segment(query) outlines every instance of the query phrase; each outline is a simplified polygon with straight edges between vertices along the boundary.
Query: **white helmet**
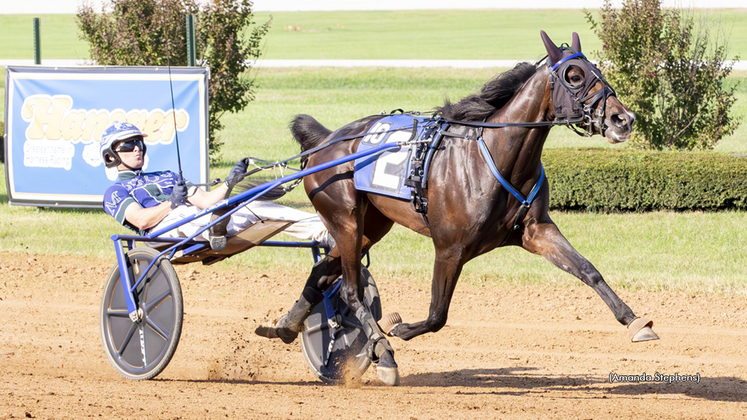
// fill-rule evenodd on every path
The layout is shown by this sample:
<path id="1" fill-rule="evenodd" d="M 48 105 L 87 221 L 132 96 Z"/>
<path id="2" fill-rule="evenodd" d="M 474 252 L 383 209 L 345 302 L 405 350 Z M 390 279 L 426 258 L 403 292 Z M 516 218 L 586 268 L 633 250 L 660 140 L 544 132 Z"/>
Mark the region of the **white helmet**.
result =
<path id="1" fill-rule="evenodd" d="M 117 167 L 122 161 L 112 147 L 115 143 L 134 137 L 148 137 L 144 134 L 132 123 L 115 121 L 115 123 L 106 129 L 101 138 L 100 145 L 100 150 L 102 158 L 107 168 Z M 143 153 L 145 153 L 146 149 L 145 145 L 143 145 Z"/>

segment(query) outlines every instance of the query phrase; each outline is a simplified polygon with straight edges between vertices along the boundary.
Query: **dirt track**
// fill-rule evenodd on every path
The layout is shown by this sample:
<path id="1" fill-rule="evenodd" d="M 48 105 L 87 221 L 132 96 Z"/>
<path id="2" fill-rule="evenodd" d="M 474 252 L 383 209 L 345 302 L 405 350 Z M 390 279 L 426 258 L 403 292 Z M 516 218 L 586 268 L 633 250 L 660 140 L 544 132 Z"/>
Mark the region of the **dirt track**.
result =
<path id="1" fill-rule="evenodd" d="M 185 302 L 185 321 L 180 345 L 172 362 L 157 379 L 143 383 L 121 378 L 108 363 L 102 348 L 98 328 L 98 308 L 101 290 L 112 261 L 0 252 L 0 366 L 3 378 L 0 388 L 0 418 L 248 418 L 474 419 L 487 418 L 703 418 L 745 418 L 747 414 L 747 297 L 695 296 L 679 293 L 619 293 L 638 314 L 653 318 L 661 341 L 633 345 L 602 302 L 588 287 L 558 288 L 459 285 L 447 325 L 442 331 L 405 342 L 393 339 L 403 384 L 393 389 L 380 384 L 372 367 L 357 386 L 327 386 L 316 380 L 305 365 L 298 344 L 284 345 L 254 336 L 254 326 L 281 313 L 300 291 L 300 277 L 284 271 L 235 273 L 194 264 L 178 268 Z M 377 279 L 385 312 L 399 311 L 407 322 L 425 318 L 429 301 L 429 285 L 403 280 Z M 638 375 L 643 374 L 700 375 L 700 382 L 609 382 L 610 374 Z"/>

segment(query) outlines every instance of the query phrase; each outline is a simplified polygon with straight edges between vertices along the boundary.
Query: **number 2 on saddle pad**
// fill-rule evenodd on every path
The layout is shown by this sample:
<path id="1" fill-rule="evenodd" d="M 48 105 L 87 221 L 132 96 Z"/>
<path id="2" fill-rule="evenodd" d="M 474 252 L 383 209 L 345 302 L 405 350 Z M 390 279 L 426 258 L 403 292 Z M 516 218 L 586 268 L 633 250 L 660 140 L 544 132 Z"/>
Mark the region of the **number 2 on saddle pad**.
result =
<path id="1" fill-rule="evenodd" d="M 410 187 L 403 184 L 410 164 L 411 151 L 409 146 L 404 146 L 395 152 L 385 152 L 379 155 L 358 159 L 355 163 L 355 185 L 356 189 L 409 200 L 411 196 Z M 358 152 L 387 143 L 405 142 L 411 138 L 412 117 L 403 118 L 410 127 L 391 121 L 389 117 L 376 123 L 359 144 Z"/>

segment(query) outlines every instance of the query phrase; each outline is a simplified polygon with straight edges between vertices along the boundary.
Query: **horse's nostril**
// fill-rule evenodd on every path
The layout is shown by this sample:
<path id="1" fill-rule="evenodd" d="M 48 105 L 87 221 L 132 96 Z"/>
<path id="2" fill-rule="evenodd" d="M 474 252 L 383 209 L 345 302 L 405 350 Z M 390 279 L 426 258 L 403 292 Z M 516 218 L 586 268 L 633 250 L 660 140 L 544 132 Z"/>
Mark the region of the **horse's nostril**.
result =
<path id="1" fill-rule="evenodd" d="M 626 114 L 614 114 L 612 115 L 611 116 L 611 122 L 616 126 L 622 128 L 626 127 L 629 123 L 629 120 Z"/>

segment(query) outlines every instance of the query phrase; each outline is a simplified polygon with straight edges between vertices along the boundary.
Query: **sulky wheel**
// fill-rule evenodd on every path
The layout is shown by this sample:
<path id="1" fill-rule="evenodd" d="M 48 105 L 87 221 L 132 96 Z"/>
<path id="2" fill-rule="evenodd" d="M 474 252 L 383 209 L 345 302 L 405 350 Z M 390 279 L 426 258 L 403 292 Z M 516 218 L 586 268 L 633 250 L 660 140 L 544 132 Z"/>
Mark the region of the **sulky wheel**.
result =
<path id="1" fill-rule="evenodd" d="M 325 300 L 315 306 L 304 324 L 304 330 L 301 335 L 301 346 L 305 360 L 312 371 L 322 382 L 333 383 L 359 379 L 369 366 L 371 362 L 368 356 L 367 338 L 358 319 L 340 296 L 338 287 L 343 278 L 339 278 L 325 293 Z M 361 276 L 363 282 L 365 303 L 369 308 L 376 322 L 381 319 L 381 303 L 377 287 L 371 274 L 363 266 Z"/>
<path id="2" fill-rule="evenodd" d="M 168 259 L 162 257 L 153 266 L 148 274 L 136 288 L 135 296 L 138 308 L 143 311 L 140 322 L 134 322 L 129 318 L 118 265 L 115 265 L 110 273 L 103 291 L 100 313 L 100 330 L 104 349 L 112 365 L 124 377 L 135 380 L 146 380 L 155 377 L 167 366 L 176 350 L 180 338 L 183 315 L 183 304 L 181 290 L 177 275 Z M 151 262 L 158 256 L 158 252 L 150 248 L 136 248 L 125 254 L 130 267 L 130 275 L 134 284 Z"/>

